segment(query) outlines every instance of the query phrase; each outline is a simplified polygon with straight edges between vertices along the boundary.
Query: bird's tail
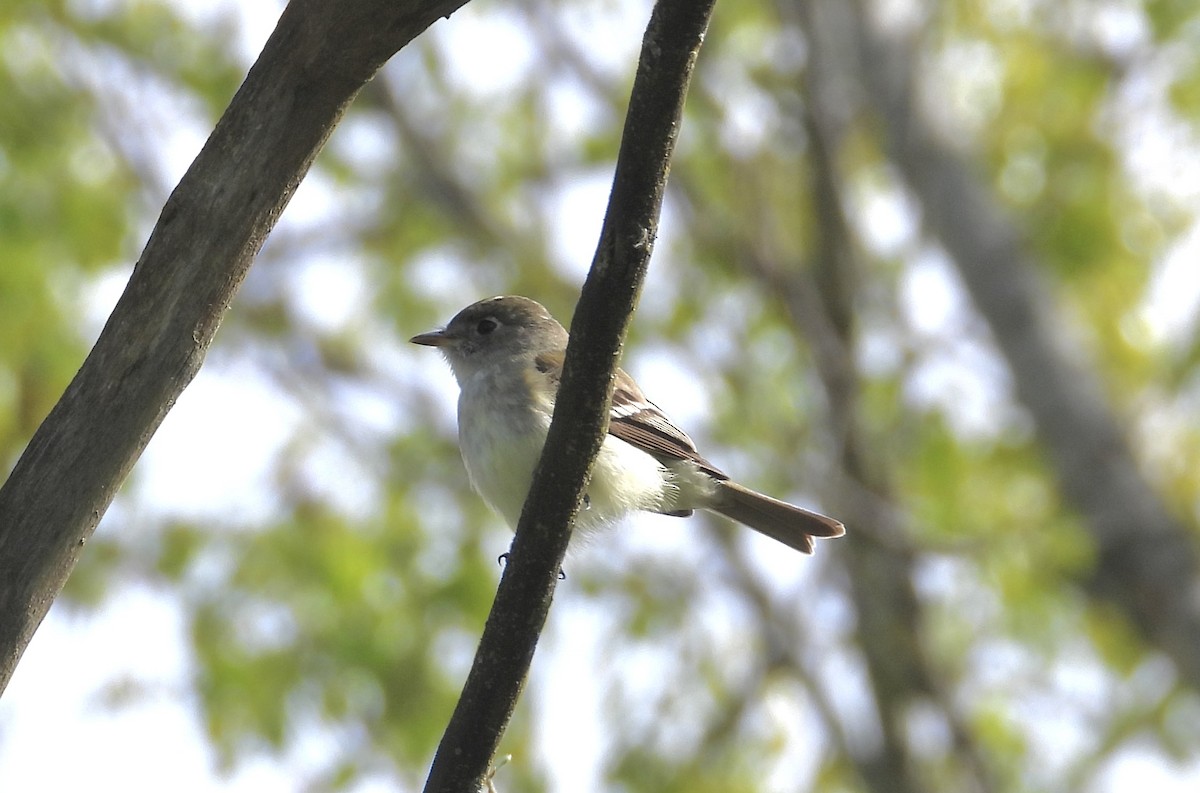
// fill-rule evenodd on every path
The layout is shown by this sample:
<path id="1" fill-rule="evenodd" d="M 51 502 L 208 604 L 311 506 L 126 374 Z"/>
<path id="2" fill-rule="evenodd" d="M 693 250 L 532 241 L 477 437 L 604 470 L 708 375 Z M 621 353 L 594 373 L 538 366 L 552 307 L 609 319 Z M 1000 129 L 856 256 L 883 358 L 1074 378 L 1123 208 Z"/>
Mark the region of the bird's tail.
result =
<path id="1" fill-rule="evenodd" d="M 813 553 L 813 537 L 828 538 L 842 536 L 845 532 L 845 526 L 835 519 L 798 507 L 754 491 L 728 480 L 720 481 L 716 498 L 707 508 L 745 525 L 792 548 L 807 554 Z"/>

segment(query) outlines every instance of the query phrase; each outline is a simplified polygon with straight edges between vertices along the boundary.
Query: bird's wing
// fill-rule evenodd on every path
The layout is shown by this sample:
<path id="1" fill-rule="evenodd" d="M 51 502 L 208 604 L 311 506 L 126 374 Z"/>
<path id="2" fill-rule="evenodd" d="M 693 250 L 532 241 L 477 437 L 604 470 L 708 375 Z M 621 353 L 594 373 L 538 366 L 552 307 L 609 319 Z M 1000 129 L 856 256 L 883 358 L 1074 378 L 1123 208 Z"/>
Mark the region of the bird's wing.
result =
<path id="1" fill-rule="evenodd" d="M 617 369 L 610 415 L 609 434 L 661 459 L 690 461 L 715 478 L 724 480 L 729 478 L 700 454 L 689 436 L 679 428 L 653 403 L 646 398 L 632 377 L 622 370 Z M 563 352 L 539 354 L 536 359 L 537 369 L 552 380 L 556 391 L 561 377 Z"/>

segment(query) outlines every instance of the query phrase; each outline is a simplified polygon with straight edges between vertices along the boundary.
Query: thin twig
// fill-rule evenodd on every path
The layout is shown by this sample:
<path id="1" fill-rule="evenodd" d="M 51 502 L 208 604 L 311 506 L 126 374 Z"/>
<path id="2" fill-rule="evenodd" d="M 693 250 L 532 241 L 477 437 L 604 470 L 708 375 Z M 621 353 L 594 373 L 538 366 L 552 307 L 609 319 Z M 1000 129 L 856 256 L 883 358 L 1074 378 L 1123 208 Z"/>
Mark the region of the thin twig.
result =
<path id="1" fill-rule="evenodd" d="M 611 196 L 597 251 L 574 317 L 555 414 L 496 597 L 460 700 L 443 735 L 425 789 L 427 793 L 473 793 L 486 789 L 489 768 L 520 693 L 547 614 L 570 537 L 570 525 L 581 504 L 586 480 L 607 429 L 612 376 L 636 298 L 641 287 L 653 247 L 669 164 L 680 123 L 684 97 L 715 0 L 659 0 L 646 31 L 623 134 Z"/>

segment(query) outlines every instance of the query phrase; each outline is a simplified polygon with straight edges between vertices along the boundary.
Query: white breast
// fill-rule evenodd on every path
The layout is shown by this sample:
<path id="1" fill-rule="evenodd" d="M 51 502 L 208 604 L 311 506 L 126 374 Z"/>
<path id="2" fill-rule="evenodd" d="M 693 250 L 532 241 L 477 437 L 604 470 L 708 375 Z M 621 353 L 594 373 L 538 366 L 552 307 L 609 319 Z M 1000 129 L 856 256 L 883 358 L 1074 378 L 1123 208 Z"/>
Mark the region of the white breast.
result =
<path id="1" fill-rule="evenodd" d="M 512 383 L 501 384 L 489 372 L 480 372 L 461 384 L 458 415 L 461 453 L 473 488 L 515 529 L 548 431 L 550 418 L 548 404 L 533 406 Z M 612 522 L 635 510 L 658 511 L 674 503 L 674 487 L 669 473 L 654 457 L 612 436 L 607 436 L 598 457 L 588 489 L 588 500 L 577 521 L 577 528 L 586 531 Z M 506 400 L 501 394 L 515 395 Z"/>

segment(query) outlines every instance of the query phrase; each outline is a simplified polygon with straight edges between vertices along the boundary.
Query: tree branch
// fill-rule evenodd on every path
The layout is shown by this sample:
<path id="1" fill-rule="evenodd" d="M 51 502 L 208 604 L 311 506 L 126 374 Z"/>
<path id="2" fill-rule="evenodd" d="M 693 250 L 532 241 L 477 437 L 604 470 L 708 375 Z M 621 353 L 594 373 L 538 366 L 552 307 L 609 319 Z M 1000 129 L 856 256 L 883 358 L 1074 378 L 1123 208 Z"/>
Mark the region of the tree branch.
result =
<path id="1" fill-rule="evenodd" d="M 1065 344 L 1037 267 L 1024 252 L 1020 235 L 990 194 L 927 125 L 917 107 L 911 70 L 902 48 L 861 24 L 857 33 L 865 86 L 886 122 L 882 124 L 890 156 L 921 203 L 926 221 L 950 254 L 977 308 L 988 322 L 1013 375 L 1017 393 L 1036 423 L 1038 434 L 1067 499 L 1083 518 L 1099 552 L 1096 566 L 1086 583 L 1090 592 L 1120 609 L 1142 637 L 1172 657 L 1181 676 L 1194 688 L 1200 688 L 1200 568 L 1193 536 L 1169 511 L 1143 475 L 1100 381 Z"/>
<path id="2" fill-rule="evenodd" d="M 83 366 L 33 438 L 0 493 L 0 691 L 6 685 L 30 639 L 62 587 L 116 491 L 175 400 L 197 372 L 210 343 L 251 262 L 316 155 L 358 90 L 392 54 L 439 18 L 457 10 L 466 0 L 416 0 L 400 4 L 384 0 L 349 0 L 332 5 L 313 0 L 291 0 L 258 59 L 204 147 L 167 202 L 121 298 Z"/>
<path id="3" fill-rule="evenodd" d="M 861 375 L 849 350 L 856 348 L 855 302 L 862 271 L 843 210 L 846 203 L 838 173 L 850 113 L 839 83 L 853 69 L 843 31 L 854 24 L 855 6 L 834 2 L 804 2 L 791 6 L 811 41 L 812 55 L 805 73 L 805 119 L 810 141 L 817 236 L 813 278 L 800 270 L 783 274 L 775 281 L 793 322 L 811 343 L 842 452 L 840 462 L 846 482 L 872 498 L 848 498 L 839 509 L 865 528 L 860 540 L 843 548 L 856 616 L 856 630 L 878 709 L 882 738 L 880 747 L 852 747 L 850 756 L 867 786 L 878 791 L 927 790 L 905 722 L 917 701 L 939 710 L 954 737 L 945 759 L 956 767 L 962 788 L 986 793 L 998 789 L 995 775 L 935 664 L 927 652 L 926 609 L 914 586 L 918 558 L 895 506 L 894 485 L 888 472 L 875 465 L 871 449 L 879 445 L 861 416 Z"/>
<path id="4" fill-rule="evenodd" d="M 484 790 L 491 762 L 523 686 L 549 607 L 588 476 L 607 430 L 613 375 L 633 307 L 644 278 L 656 235 L 662 199 L 687 87 L 715 0 L 659 0 L 646 30 L 619 153 L 614 181 L 598 247 L 575 314 L 553 421 L 518 527 L 507 566 L 464 689 L 437 751 L 424 791 L 443 793 Z"/>

